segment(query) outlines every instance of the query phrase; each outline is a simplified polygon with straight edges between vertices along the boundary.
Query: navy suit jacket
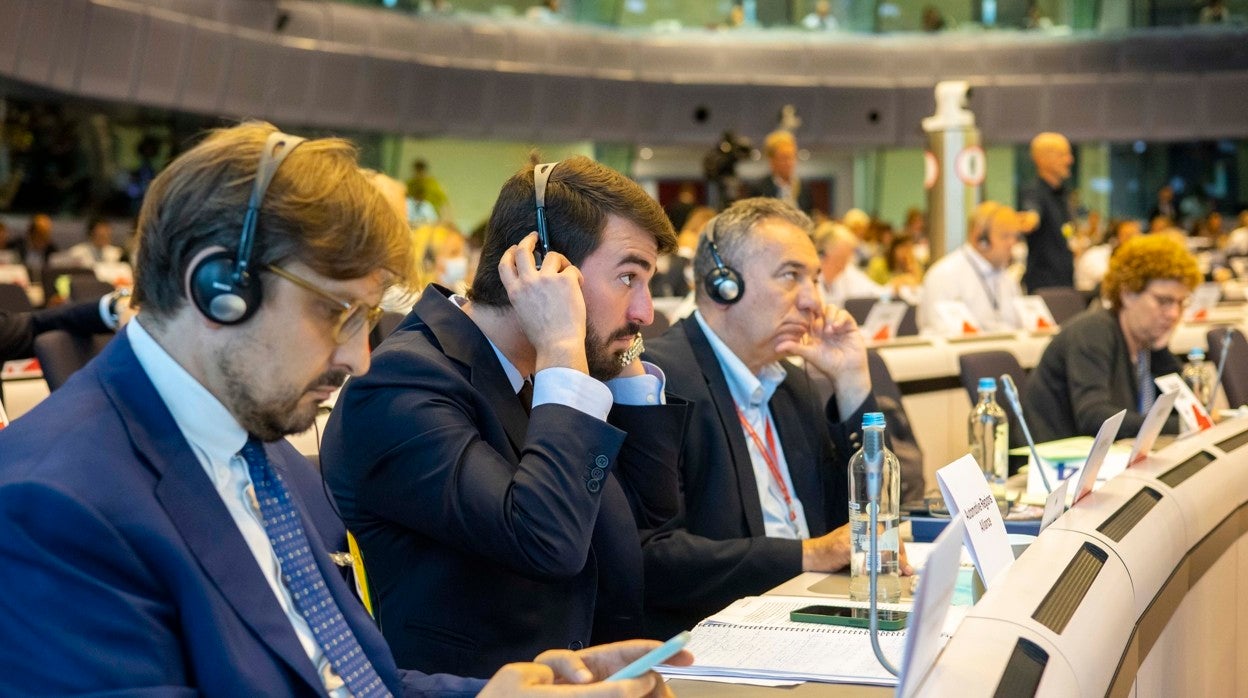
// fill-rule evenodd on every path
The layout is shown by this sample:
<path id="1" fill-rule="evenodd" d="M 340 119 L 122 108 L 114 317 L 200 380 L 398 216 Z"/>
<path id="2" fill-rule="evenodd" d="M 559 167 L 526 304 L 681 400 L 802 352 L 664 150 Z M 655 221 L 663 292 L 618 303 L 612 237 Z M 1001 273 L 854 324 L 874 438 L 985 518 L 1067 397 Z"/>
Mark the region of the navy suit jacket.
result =
<path id="1" fill-rule="evenodd" d="M 667 390 L 694 403 L 680 462 L 682 498 L 680 515 L 645 541 L 647 628 L 656 638 L 686 628 L 744 596 L 760 594 L 802 572 L 801 541 L 767 537 L 753 467 L 728 384 L 708 339 L 692 316 L 676 324 L 660 337 L 646 343 L 645 359 L 661 367 L 668 377 Z M 784 360 L 787 376 L 768 402 L 798 500 L 802 502 L 810 534 L 815 538 L 848 522 L 847 466 L 851 454 L 859 448 L 862 413 L 876 410 L 874 397 L 869 397 L 854 415 L 844 420 L 839 417 L 834 397 L 821 406 L 815 387 L 802 370 Z"/>
<path id="2" fill-rule="evenodd" d="M 0 654 L 0 695 L 114 693 L 121 695 L 324 695 L 324 690 L 314 668 L 222 500 L 135 357 L 124 333 L 55 393 L 0 433 L 0 629 L 6 647 Z M 382 637 L 328 558 L 325 541 L 337 544 L 346 535 L 329 506 L 313 467 L 285 441 L 266 445 L 267 456 L 286 481 L 300 507 L 316 559 L 333 595 L 368 657 L 393 694 L 472 695 L 482 683 L 453 677 L 400 676 Z"/>
<path id="3" fill-rule="evenodd" d="M 684 425 L 685 405 L 615 406 L 607 423 L 564 405 L 543 404 L 526 414 L 488 340 L 469 317 L 448 300 L 444 289 L 429 287 L 405 320 L 375 351 L 371 373 L 348 382 L 329 421 L 321 450 L 326 476 L 347 523 L 361 546 L 381 627 L 401 667 L 481 676 L 554 647 L 572 647 L 642 635 L 642 564 L 639 529 L 655 528 L 676 513 L 676 466 Z"/>

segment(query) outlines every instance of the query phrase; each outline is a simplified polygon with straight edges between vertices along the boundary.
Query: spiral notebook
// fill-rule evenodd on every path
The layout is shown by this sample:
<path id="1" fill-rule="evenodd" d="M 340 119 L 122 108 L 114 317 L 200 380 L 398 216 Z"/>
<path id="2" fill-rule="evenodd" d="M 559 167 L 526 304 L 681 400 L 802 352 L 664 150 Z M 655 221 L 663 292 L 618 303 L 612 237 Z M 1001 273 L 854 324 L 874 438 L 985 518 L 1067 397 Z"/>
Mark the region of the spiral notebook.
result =
<path id="1" fill-rule="evenodd" d="M 694 627 L 692 640 L 687 647 L 696 658 L 693 667 L 661 667 L 662 674 L 670 677 L 701 676 L 777 679 L 896 686 L 898 681 L 880 665 L 871 649 L 869 630 L 842 626 L 791 622 L 788 614 L 795 609 L 827 601 L 811 597 L 768 596 L 743 598 Z M 902 660 L 906 631 L 880 631 L 880 646 L 894 664 Z M 908 604 L 880 604 L 881 610 L 908 610 Z M 836 598 L 835 604 L 865 608 L 866 604 Z"/>

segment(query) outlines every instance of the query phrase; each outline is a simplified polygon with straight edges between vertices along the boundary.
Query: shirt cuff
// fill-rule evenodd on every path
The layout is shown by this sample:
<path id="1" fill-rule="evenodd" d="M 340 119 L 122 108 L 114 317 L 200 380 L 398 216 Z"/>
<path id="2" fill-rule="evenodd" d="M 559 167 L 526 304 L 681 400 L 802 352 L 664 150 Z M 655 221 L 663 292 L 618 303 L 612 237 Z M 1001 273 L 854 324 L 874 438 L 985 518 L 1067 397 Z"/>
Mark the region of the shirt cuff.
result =
<path id="1" fill-rule="evenodd" d="M 612 392 L 603 383 L 582 372 L 563 367 L 551 367 L 538 372 L 534 377 L 532 405 L 535 409 L 539 405 L 551 403 L 567 406 L 599 419 L 605 422 L 612 405 Z"/>
<path id="2" fill-rule="evenodd" d="M 620 377 L 609 380 L 606 384 L 612 394 L 615 403 L 626 405 L 638 405 L 642 406 L 666 404 L 664 396 L 665 380 L 665 375 L 659 367 L 651 363 L 642 361 L 642 365 L 647 374 L 640 376 Z"/>

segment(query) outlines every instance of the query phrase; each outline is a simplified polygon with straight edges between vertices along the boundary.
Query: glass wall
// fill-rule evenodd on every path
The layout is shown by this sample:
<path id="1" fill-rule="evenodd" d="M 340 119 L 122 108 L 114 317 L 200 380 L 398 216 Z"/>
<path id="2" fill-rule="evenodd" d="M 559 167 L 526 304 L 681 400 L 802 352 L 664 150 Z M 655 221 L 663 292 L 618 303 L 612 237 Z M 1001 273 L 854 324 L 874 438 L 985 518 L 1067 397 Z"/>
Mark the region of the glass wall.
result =
<path id="1" fill-rule="evenodd" d="M 355 4 L 377 6 L 410 13 L 465 17 L 515 18 L 546 22 L 577 22 L 595 25 L 658 31 L 760 29 L 792 29 L 870 33 L 974 31 L 984 30 L 1111 31 L 1131 28 L 1184 26 L 1198 24 L 1248 24 L 1248 0 L 1009 0 L 613 0 L 606 2 L 599 0 L 337 0 Z"/>

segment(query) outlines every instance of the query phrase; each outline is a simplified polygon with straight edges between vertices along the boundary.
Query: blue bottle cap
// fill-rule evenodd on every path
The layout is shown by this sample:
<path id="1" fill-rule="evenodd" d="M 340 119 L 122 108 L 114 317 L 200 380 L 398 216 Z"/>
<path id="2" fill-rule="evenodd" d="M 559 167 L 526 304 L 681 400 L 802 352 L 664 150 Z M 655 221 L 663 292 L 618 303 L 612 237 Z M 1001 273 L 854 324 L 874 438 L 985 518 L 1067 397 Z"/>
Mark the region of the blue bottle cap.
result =
<path id="1" fill-rule="evenodd" d="M 870 412 L 864 414 L 862 425 L 864 428 L 871 427 L 883 427 L 886 425 L 884 414 L 880 412 Z"/>
<path id="2" fill-rule="evenodd" d="M 1205 351 L 1198 347 L 1193 347 L 1189 352 L 1187 356 L 1188 360 L 1205 360 Z"/>
<path id="3" fill-rule="evenodd" d="M 996 379 L 991 377 L 981 377 L 978 382 L 978 390 L 981 391 L 988 390 L 995 391 L 997 387 Z"/>

